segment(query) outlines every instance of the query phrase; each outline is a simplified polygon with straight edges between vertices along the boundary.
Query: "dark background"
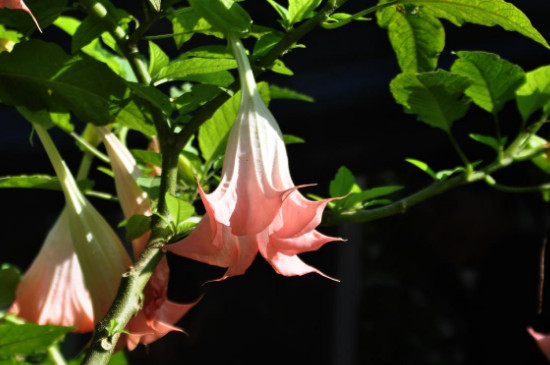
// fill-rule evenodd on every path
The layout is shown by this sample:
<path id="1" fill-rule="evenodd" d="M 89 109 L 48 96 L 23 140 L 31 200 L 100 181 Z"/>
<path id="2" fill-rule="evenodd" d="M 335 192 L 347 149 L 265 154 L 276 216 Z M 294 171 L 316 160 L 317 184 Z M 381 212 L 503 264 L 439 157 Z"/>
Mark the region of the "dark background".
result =
<path id="1" fill-rule="evenodd" d="M 495 364 L 499 363 L 538 364 L 547 363 L 524 328 L 529 325 L 550 333 L 550 302 L 544 302 L 542 315 L 537 315 L 540 249 L 547 236 L 548 208 L 538 194 L 515 195 L 498 192 L 481 183 L 455 189 L 412 208 L 406 214 L 364 224 L 320 228 L 321 232 L 348 238 L 346 243 L 330 243 L 317 252 L 300 255 L 306 262 L 343 281 L 338 284 L 316 275 L 288 278 L 277 275 L 260 256 L 245 275 L 201 286 L 204 281 L 220 275 L 223 270 L 169 255 L 171 267 L 170 299 L 189 302 L 204 293 L 204 299 L 178 323 L 189 335 L 173 333 L 146 348 L 142 346 L 128 355 L 132 364 L 283 364 Z M 266 74 L 266 80 L 313 96 L 316 103 L 275 100 L 270 105 L 284 132 L 304 137 L 306 144 L 288 146 L 292 174 L 296 184 L 319 183 L 305 191 L 326 196 L 329 182 L 341 164 L 349 167 L 360 180 L 363 188 L 392 184 L 406 185 L 402 197 L 430 184 L 430 179 L 403 159 L 409 157 L 426 161 L 436 170 L 459 165 L 458 158 L 442 132 L 416 121 L 414 116 L 404 114 L 389 93 L 388 84 L 399 71 L 385 31 L 372 22 L 355 23 L 333 31 L 317 29 L 301 41 L 308 47 L 291 51 L 283 60 L 295 73 L 294 77 Z M 63 206 L 61 192 L 42 191 L 2 190 L 4 236 L 0 262 L 11 262 L 26 270 Z M 490 50 L 528 70 L 550 63 L 550 51 L 528 39 L 501 29 L 468 25 L 458 28 L 443 20 L 446 31 L 446 47 L 440 58 L 440 67 L 447 69 L 454 60 L 451 50 Z M 0 174 L 53 173 L 37 139 L 29 143 L 30 125 L 4 105 L 0 109 L 4 132 L 0 137 L 3 160 Z M 474 108 L 452 129 L 471 160 L 491 161 L 493 151 L 466 138 L 468 133 L 492 133 L 492 116 Z M 527 162 L 496 175 L 498 181 L 512 185 L 533 185 L 548 179 Z M 550 38 L 550 28 L 547 24 L 550 2 L 539 0 L 514 1 L 546 38 Z M 242 2 L 258 24 L 272 24 L 275 13 L 264 0 Z M 512 101 L 501 114 L 504 132 L 516 133 L 521 119 Z M 60 133 L 54 134 L 62 153 L 75 169 L 79 158 L 72 141 Z M 92 200 L 114 225 L 123 218 L 113 203 Z M 352 12 L 375 3 L 351 0 L 341 11 Z M 66 42 L 51 26 L 38 38 Z M 100 179 L 98 188 L 113 189 L 100 173 L 93 174 Z M 71 342 L 86 341 L 86 337 L 70 338 L 65 351 L 74 353 Z M 158 27 L 149 34 L 167 33 L 170 29 Z M 194 45 L 211 40 L 197 35 Z M 173 45 L 167 41 L 161 45 L 174 53 Z"/>

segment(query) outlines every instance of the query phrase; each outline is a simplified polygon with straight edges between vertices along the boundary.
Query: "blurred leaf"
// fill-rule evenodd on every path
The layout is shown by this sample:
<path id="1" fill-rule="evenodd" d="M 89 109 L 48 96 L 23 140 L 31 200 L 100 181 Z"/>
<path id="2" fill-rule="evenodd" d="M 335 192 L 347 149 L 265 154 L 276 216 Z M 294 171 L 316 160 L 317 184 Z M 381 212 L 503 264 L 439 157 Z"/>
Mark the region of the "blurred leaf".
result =
<path id="1" fill-rule="evenodd" d="M 420 73 L 416 74 L 410 73 L 402 73 L 392 80 L 390 86 L 391 91 L 397 103 L 403 105 L 406 113 L 411 114 L 416 114 L 418 119 L 430 125 L 444 130 L 449 133 L 453 122 L 463 117 L 469 109 L 470 103 L 469 99 L 462 94 L 472 82 L 467 78 L 463 76 L 450 73 L 442 70 L 434 72 Z"/>
<path id="2" fill-rule="evenodd" d="M 428 166 L 425 162 L 416 159 L 408 158 L 404 160 L 415 166 L 426 173 L 435 180 L 439 180 L 438 179 L 434 170 Z"/>
<path id="3" fill-rule="evenodd" d="M 192 81 L 197 82 L 204 84 L 215 85 L 215 86 L 226 87 L 233 83 L 235 79 L 230 72 L 226 71 L 221 71 L 217 72 L 200 74 L 195 74 L 189 75 L 181 79 L 188 81 Z"/>
<path id="4" fill-rule="evenodd" d="M 531 159 L 531 162 L 535 164 L 538 167 L 547 174 L 550 174 L 550 163 L 549 158 L 547 153 L 543 153 L 538 155 Z M 541 137 L 536 135 L 532 135 L 527 142 L 527 146 L 531 149 L 550 147 L 550 145 L 547 140 Z"/>
<path id="5" fill-rule="evenodd" d="M 274 0 L 267 0 L 270 5 L 276 10 L 280 17 L 280 21 L 283 27 L 283 28 L 287 29 L 289 28 L 291 23 L 290 18 L 289 11 L 283 6 L 278 3 Z"/>
<path id="6" fill-rule="evenodd" d="M 39 124 L 48 129 L 54 126 L 56 126 L 69 133 L 74 130 L 74 125 L 70 121 L 70 113 L 65 113 L 49 112 L 45 110 L 36 111 L 32 111 L 22 106 L 19 107 L 17 107 L 18 112 L 22 115 L 28 120 L 30 120 L 34 123 Z"/>
<path id="7" fill-rule="evenodd" d="M 314 10 L 321 4 L 321 0 L 289 0 L 288 14 L 289 18 L 289 23 L 294 24 L 314 15 Z"/>
<path id="8" fill-rule="evenodd" d="M 139 177 L 135 180 L 139 187 L 140 187 L 148 194 L 150 198 L 154 200 L 158 198 L 159 197 L 160 185 L 160 177 Z"/>
<path id="9" fill-rule="evenodd" d="M 148 71 L 152 78 L 154 79 L 160 70 L 168 65 L 170 61 L 169 58 L 163 50 L 157 45 L 154 42 L 150 41 L 148 42 L 149 50 L 149 62 Z"/>
<path id="10" fill-rule="evenodd" d="M 361 192 L 361 190 L 356 183 L 355 178 L 351 171 L 347 168 L 345 166 L 341 166 L 338 170 L 334 178 L 330 183 L 329 188 L 329 193 L 331 197 L 342 197 L 350 193 L 357 192 Z"/>
<path id="11" fill-rule="evenodd" d="M 160 12 L 161 10 L 161 0 L 149 0 L 149 2 L 151 5 L 155 10 L 155 11 Z"/>
<path id="12" fill-rule="evenodd" d="M 294 136 L 295 135 L 284 134 L 283 136 L 284 142 L 286 145 L 300 143 L 305 143 L 305 140 L 300 137 Z"/>
<path id="13" fill-rule="evenodd" d="M 524 121 L 527 121 L 530 116 L 537 110 L 542 108 L 542 119 L 545 119 L 550 113 L 550 66 L 543 66 L 532 71 L 526 73 L 525 83 L 516 90 L 516 99 L 518 107 Z"/>
<path id="14" fill-rule="evenodd" d="M 195 84 L 197 85 L 192 85 L 191 89 L 178 97 L 175 101 L 179 111 L 183 114 L 189 113 L 205 103 L 213 99 L 223 91 L 220 87 L 214 85 L 200 84 Z"/>
<path id="15" fill-rule="evenodd" d="M 127 242 L 131 242 L 132 240 L 140 237 L 151 229 L 151 217 L 143 215 L 132 215 L 126 222 L 125 226 L 126 232 L 125 238 Z"/>
<path id="16" fill-rule="evenodd" d="M 403 72 L 420 72 L 431 71 L 436 68 L 439 55 L 443 50 L 445 42 L 445 34 L 443 26 L 437 18 L 426 13 L 422 9 L 413 5 L 409 5 L 398 11 L 398 8 L 392 7 L 387 7 L 377 12 L 378 25 L 388 30 L 388 34 L 393 48 L 396 54 L 399 65 Z"/>
<path id="17" fill-rule="evenodd" d="M 252 21 L 248 13 L 237 3 L 232 0 L 188 0 L 189 4 L 204 18 L 212 25 L 219 30 L 227 34 L 228 33 L 243 34 L 249 31 Z"/>
<path id="18" fill-rule="evenodd" d="M 549 48 L 549 45 L 539 32 L 533 27 L 527 16 L 512 4 L 502 0 L 401 0 L 400 4 L 414 4 L 422 6 L 425 11 L 438 18 L 442 18 L 447 20 L 458 26 L 469 23 L 487 26 L 492 26 L 499 25 L 505 30 L 517 32 Z M 390 0 L 383 0 L 386 2 Z"/>
<path id="19" fill-rule="evenodd" d="M 192 57 L 199 58 L 222 59 L 234 59 L 233 55 L 229 50 L 227 46 L 223 45 L 205 45 L 207 46 L 202 46 L 194 48 L 184 53 L 181 57 L 184 58 L 188 58 Z"/>
<path id="20" fill-rule="evenodd" d="M 16 289 L 21 277 L 20 271 L 15 267 L 8 264 L 2 264 L 0 267 L 0 307 L 7 306 L 11 304 L 15 297 L 15 293 Z"/>
<path id="21" fill-rule="evenodd" d="M 473 82 L 466 90 L 466 95 L 470 97 L 474 103 L 490 113 L 495 114 L 500 111 L 506 102 L 514 98 L 517 87 L 522 84 L 525 78 L 525 73 L 520 67 L 500 58 L 498 55 L 485 52 L 478 52 L 460 51 L 455 53 L 459 57 L 454 63 L 451 68 L 451 72 L 465 76 L 471 79 Z"/>
<path id="22" fill-rule="evenodd" d="M 72 328 L 59 326 L 47 325 L 43 326 L 29 323 L 16 325 L 4 323 L 0 325 L 0 356 L 26 355 L 39 351 L 43 351 L 55 343 L 63 338 L 63 336 L 72 330 Z"/>
<path id="23" fill-rule="evenodd" d="M 282 39 L 283 35 L 276 32 L 268 33 L 260 37 L 256 42 L 253 49 L 253 53 L 254 57 L 261 57 L 268 53 L 278 42 Z"/>
<path id="24" fill-rule="evenodd" d="M 295 74 L 279 59 L 278 59 L 274 61 L 274 62 L 268 69 L 276 73 L 291 76 Z"/>
<path id="25" fill-rule="evenodd" d="M 152 151 L 145 150 L 139 149 L 132 149 L 131 152 L 134 157 L 139 161 L 143 163 L 145 163 L 157 166 L 162 166 L 162 155 L 159 153 Z"/>
<path id="26" fill-rule="evenodd" d="M 452 175 L 453 175 L 460 172 L 464 172 L 465 170 L 466 169 L 462 166 L 459 166 L 453 169 L 441 170 L 436 173 L 436 179 L 440 181 L 444 181 L 445 180 Z"/>
<path id="27" fill-rule="evenodd" d="M 10 176 L 0 177 L 0 188 L 32 188 L 52 190 L 61 190 L 61 186 L 57 177 L 46 175 L 20 175 L 16 176 Z M 90 190 L 95 183 L 91 180 L 79 180 L 77 183 L 79 187 L 82 191 Z"/>
<path id="28" fill-rule="evenodd" d="M 269 88 L 272 99 L 289 99 L 305 101 L 310 102 L 314 102 L 314 100 L 311 96 L 286 88 L 282 88 L 276 85 L 271 84 Z"/>
<path id="29" fill-rule="evenodd" d="M 170 116 L 172 112 L 172 105 L 169 97 L 157 88 L 152 86 L 139 83 L 128 82 L 127 84 L 135 95 L 140 98 L 148 101 L 155 107 L 161 110 L 165 115 Z"/>
<path id="30" fill-rule="evenodd" d="M 102 34 L 104 30 L 100 23 L 95 20 L 92 17 L 88 16 L 81 22 L 73 36 L 71 45 L 72 53 L 75 53 L 82 48 L 87 45 Z"/>
<path id="31" fill-rule="evenodd" d="M 499 147 L 499 142 L 496 138 L 479 134 L 475 134 L 471 133 L 469 137 L 476 141 L 486 145 L 498 152 L 500 148 Z M 507 138 L 505 137 L 504 137 L 502 143 L 504 146 L 506 143 Z"/>

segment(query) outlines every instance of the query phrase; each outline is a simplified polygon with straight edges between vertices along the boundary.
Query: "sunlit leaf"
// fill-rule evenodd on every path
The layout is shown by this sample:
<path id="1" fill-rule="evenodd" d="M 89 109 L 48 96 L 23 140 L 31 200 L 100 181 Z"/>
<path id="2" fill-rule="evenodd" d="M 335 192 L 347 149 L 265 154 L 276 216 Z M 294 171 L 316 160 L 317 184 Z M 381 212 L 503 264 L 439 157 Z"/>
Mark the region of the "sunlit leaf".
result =
<path id="1" fill-rule="evenodd" d="M 309 102 L 314 102 L 314 100 L 311 96 L 292 90 L 287 88 L 283 88 L 276 85 L 271 84 L 269 88 L 272 99 L 288 99 L 299 100 Z"/>
<path id="2" fill-rule="evenodd" d="M 16 325 L 4 323 L 0 325 L 0 356 L 27 355 L 37 351 L 44 350 L 63 338 L 64 335 L 73 329 L 69 327 L 65 327 L 49 325 L 43 326 L 29 323 Z"/>
<path id="3" fill-rule="evenodd" d="M 288 14 L 289 18 L 289 23 L 292 24 L 299 22 L 313 15 L 315 9 L 321 4 L 321 0 L 289 0 Z"/>
<path id="4" fill-rule="evenodd" d="M 465 76 L 474 81 L 466 90 L 466 94 L 471 98 L 473 102 L 485 110 L 491 113 L 496 113 L 500 111 L 508 100 L 514 99 L 516 89 L 524 81 L 525 75 L 524 71 L 520 67 L 500 58 L 498 55 L 485 52 L 478 52 L 460 51 L 456 53 L 459 58 L 454 63 L 451 68 L 451 72 Z"/>
<path id="5" fill-rule="evenodd" d="M 437 180 L 436 174 L 434 170 L 428 166 L 425 162 L 416 159 L 408 158 L 404 160 L 406 161 L 413 165 L 421 170 L 426 173 L 435 180 Z"/>
<path id="6" fill-rule="evenodd" d="M 415 74 L 411 73 L 402 73 L 392 80 L 390 87 L 392 93 L 396 101 L 403 106 L 406 113 L 411 114 L 416 114 L 418 119 L 430 125 L 444 130 L 449 132 L 453 122 L 463 117 L 469 108 L 470 104 L 470 100 L 463 95 L 465 90 L 472 82 L 466 77 L 441 70 L 435 72 L 419 73 Z"/>
<path id="7" fill-rule="evenodd" d="M 230 33 L 243 34 L 249 31 L 252 21 L 248 13 L 237 3 L 232 0 L 188 0 L 189 4 L 204 18 L 217 29 L 225 33 Z"/>
<path id="8" fill-rule="evenodd" d="M 159 71 L 164 67 L 168 66 L 169 62 L 169 58 L 163 50 L 157 45 L 153 42 L 149 41 L 148 46 L 149 44 L 149 62 L 148 71 L 152 78 L 155 78 Z"/>
<path id="9" fill-rule="evenodd" d="M 71 45 L 72 53 L 75 53 L 82 48 L 90 43 L 97 38 L 104 32 L 103 28 L 100 23 L 93 18 L 89 16 L 82 21 L 73 36 Z"/>
<path id="10" fill-rule="evenodd" d="M 537 110 L 542 109 L 543 118 L 546 118 L 550 113 L 550 66 L 543 66 L 535 70 L 526 73 L 525 81 L 523 85 L 518 88 L 516 92 L 516 99 L 518 107 L 524 121 L 527 121 L 532 114 Z"/>
<path id="11" fill-rule="evenodd" d="M 399 65 L 403 72 L 418 72 L 431 71 L 436 68 L 440 52 L 442 52 L 445 42 L 445 33 L 442 25 L 438 19 L 432 15 L 428 14 L 414 6 L 410 5 L 400 10 L 394 7 L 387 7 L 377 12 L 378 24 L 382 27 L 387 29 L 391 44 L 396 54 Z"/>

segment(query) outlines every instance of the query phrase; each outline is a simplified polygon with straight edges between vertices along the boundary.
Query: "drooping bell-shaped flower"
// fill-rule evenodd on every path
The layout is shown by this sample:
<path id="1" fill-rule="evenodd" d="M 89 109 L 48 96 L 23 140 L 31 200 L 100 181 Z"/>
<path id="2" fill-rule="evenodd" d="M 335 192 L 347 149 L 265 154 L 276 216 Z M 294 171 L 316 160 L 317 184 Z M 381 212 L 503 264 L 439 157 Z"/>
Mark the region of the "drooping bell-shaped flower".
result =
<path id="1" fill-rule="evenodd" d="M 65 163 L 61 158 L 46 130 L 40 125 L 35 124 L 34 127 L 51 161 L 61 185 L 66 201 L 65 211 L 67 216 L 74 249 L 78 258 L 86 286 L 91 296 L 94 317 L 96 321 L 104 317 L 111 305 L 116 295 L 122 274 L 126 271 L 131 264 L 130 258 L 116 234 L 101 215 L 84 196 L 79 189 L 74 178 Z"/>
<path id="2" fill-rule="evenodd" d="M 94 321 L 91 297 L 85 285 L 79 261 L 74 251 L 67 210 L 65 208 L 49 233 L 40 251 L 18 285 L 15 296 L 15 300 L 9 311 L 30 322 L 37 323 L 42 325 L 49 324 L 74 327 L 76 332 L 93 332 Z"/>
<path id="3" fill-rule="evenodd" d="M 195 230 L 184 240 L 165 248 L 171 252 L 211 264 L 229 268 L 223 278 L 244 273 L 254 259 L 258 251 L 272 266 L 279 273 L 286 276 L 301 275 L 313 272 L 323 275 L 320 271 L 306 264 L 298 258 L 297 254 L 318 249 L 324 244 L 339 239 L 323 235 L 315 230 L 321 220 L 323 211 L 329 200 L 315 201 L 308 200 L 299 192 L 291 179 L 283 136 L 276 121 L 260 97 L 248 59 L 239 39 L 228 36 L 238 64 L 242 96 L 238 114 L 229 135 L 220 184 L 212 194 L 206 194 L 199 188 L 201 197 L 206 209 L 206 214 Z"/>
<path id="4" fill-rule="evenodd" d="M 32 18 L 39 31 L 42 32 L 42 31 L 38 23 L 38 22 L 30 10 L 24 2 L 23 0 L 0 0 L 0 8 L 18 9 L 27 12 Z"/>
<path id="5" fill-rule="evenodd" d="M 547 359 L 549 362 L 550 360 L 550 336 L 549 334 L 545 334 L 535 331 L 532 327 L 528 327 L 527 330 L 528 332 L 533 338 L 536 342 L 540 349 Z"/>
<path id="6" fill-rule="evenodd" d="M 178 304 L 167 300 L 167 291 L 169 276 L 169 269 L 166 257 L 163 257 L 154 272 L 144 291 L 143 307 L 129 322 L 126 329 L 130 334 L 126 336 L 126 343 L 129 350 L 133 350 L 139 343 L 148 344 L 157 340 L 171 331 L 184 331 L 180 328 L 173 325 L 197 303 L 185 304 Z M 139 187 L 136 180 L 141 174 L 133 157 L 126 147 L 122 144 L 114 134 L 104 127 L 97 127 L 109 156 L 114 176 L 116 189 L 120 204 L 126 219 L 136 214 L 151 215 L 151 204 L 146 192 Z M 133 248 L 136 258 L 143 251 L 151 233 L 149 232 L 133 240 Z"/>

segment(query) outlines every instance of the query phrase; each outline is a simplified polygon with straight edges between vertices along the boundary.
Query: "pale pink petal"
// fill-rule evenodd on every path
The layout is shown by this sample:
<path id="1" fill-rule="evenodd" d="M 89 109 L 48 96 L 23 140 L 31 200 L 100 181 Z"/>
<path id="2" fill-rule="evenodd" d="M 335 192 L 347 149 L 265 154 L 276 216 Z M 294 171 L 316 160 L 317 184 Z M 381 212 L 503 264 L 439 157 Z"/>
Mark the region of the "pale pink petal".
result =
<path id="1" fill-rule="evenodd" d="M 280 252 L 290 256 L 305 252 L 317 250 L 325 244 L 334 241 L 342 241 L 342 239 L 324 235 L 315 230 L 296 237 L 285 238 L 281 238 L 275 235 L 271 235 L 269 242 L 273 247 L 275 249 Z"/>
<path id="2" fill-rule="evenodd" d="M 94 322 L 92 304 L 89 293 L 85 286 L 81 269 L 73 247 L 68 221 L 67 211 L 65 209 L 49 233 L 39 253 L 17 287 L 15 301 L 10 309 L 11 312 L 30 322 L 41 324 L 51 324 L 64 326 L 75 327 L 75 332 L 88 332 L 93 331 Z"/>
<path id="3" fill-rule="evenodd" d="M 233 276 L 240 275 L 244 274 L 248 268 L 253 262 L 258 251 L 258 239 L 267 239 L 267 234 L 266 237 L 261 237 L 265 234 L 256 234 L 258 235 L 240 236 L 231 239 L 235 242 L 239 252 L 238 254 L 238 258 L 228 269 L 222 278 L 218 279 L 221 280 Z M 228 234 L 233 235 L 229 231 Z"/>
<path id="4" fill-rule="evenodd" d="M 535 331 L 532 327 L 528 327 L 527 330 L 536 342 L 539 347 L 548 360 L 549 362 L 550 360 L 550 335 L 545 334 Z"/>
<path id="5" fill-rule="evenodd" d="M 0 0 L 0 8 L 6 7 L 6 8 L 23 10 L 29 14 L 32 18 L 39 31 L 42 32 L 42 31 L 36 19 L 30 10 L 24 2 L 23 0 Z"/>
<path id="6" fill-rule="evenodd" d="M 259 244 L 259 250 L 261 254 L 271 265 L 277 273 L 286 276 L 301 276 L 310 273 L 316 273 L 327 278 L 336 281 L 340 281 L 327 275 L 315 268 L 306 264 L 296 255 L 286 255 L 278 251 L 269 244 L 271 243 Z"/>

